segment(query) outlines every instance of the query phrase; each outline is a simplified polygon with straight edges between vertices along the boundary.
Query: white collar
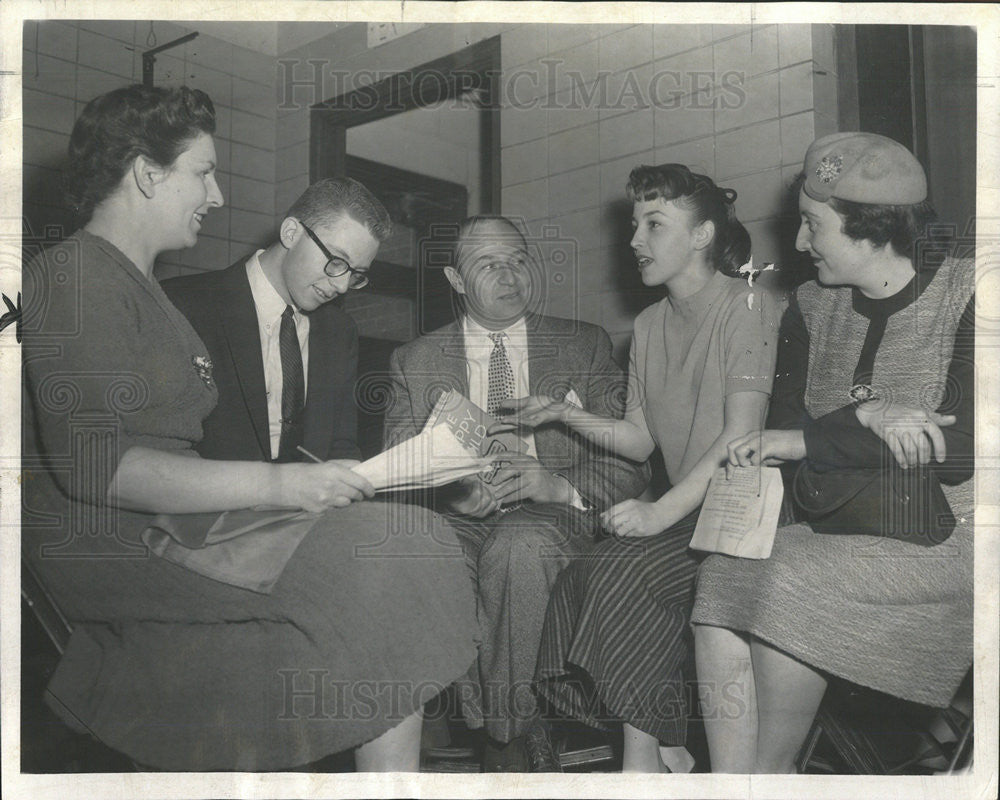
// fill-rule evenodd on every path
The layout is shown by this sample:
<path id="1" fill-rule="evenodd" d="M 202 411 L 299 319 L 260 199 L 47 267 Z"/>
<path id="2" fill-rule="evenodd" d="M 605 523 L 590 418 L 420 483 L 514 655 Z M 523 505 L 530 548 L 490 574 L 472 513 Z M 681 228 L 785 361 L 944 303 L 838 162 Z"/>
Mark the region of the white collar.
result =
<path id="1" fill-rule="evenodd" d="M 265 251 L 261 249 L 247 259 L 247 275 L 255 305 L 258 311 L 259 318 L 263 321 L 271 321 L 281 316 L 288 304 L 282 299 L 265 274 L 258 258 Z"/>
<path id="2" fill-rule="evenodd" d="M 507 341 L 504 346 L 509 345 L 522 350 L 527 350 L 527 329 L 525 317 L 522 317 L 512 325 L 500 331 L 493 331 L 486 328 L 473 319 L 470 315 L 466 314 L 463 318 L 463 332 L 466 340 L 493 347 L 493 341 L 489 338 L 492 333 L 506 333 Z"/>

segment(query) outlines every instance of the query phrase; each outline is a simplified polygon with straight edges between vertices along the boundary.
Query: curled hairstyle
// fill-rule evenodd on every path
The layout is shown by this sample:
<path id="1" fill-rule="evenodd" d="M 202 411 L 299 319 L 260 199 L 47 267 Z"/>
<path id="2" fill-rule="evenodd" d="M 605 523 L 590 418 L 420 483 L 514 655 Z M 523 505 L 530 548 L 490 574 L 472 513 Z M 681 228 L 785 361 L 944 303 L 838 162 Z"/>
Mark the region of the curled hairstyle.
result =
<path id="1" fill-rule="evenodd" d="M 750 235 L 736 217 L 734 204 L 737 194 L 731 189 L 718 187 L 708 176 L 693 172 L 684 165 L 669 163 L 656 166 L 638 166 L 631 171 L 626 188 L 627 197 L 633 202 L 647 201 L 660 198 L 666 201 L 673 200 L 691 211 L 696 225 L 710 220 L 713 224 L 715 232 L 709 255 L 712 265 L 718 270 L 728 274 L 736 274 L 739 267 L 749 261 L 751 250 Z"/>
<path id="2" fill-rule="evenodd" d="M 899 255 L 914 259 L 916 241 L 925 237 L 928 225 L 936 220 L 937 215 L 930 203 L 926 201 L 911 205 L 883 205 L 859 203 L 831 197 L 828 204 L 842 217 L 842 232 L 853 240 L 869 240 L 875 248 L 881 248 L 888 244 Z"/>
<path id="3" fill-rule="evenodd" d="M 890 245 L 897 254 L 915 260 L 916 256 L 915 247 L 918 240 L 929 238 L 928 227 L 937 220 L 937 213 L 928 201 L 907 205 L 867 204 L 833 197 L 826 201 L 842 219 L 841 230 L 848 237 L 856 241 L 868 240 L 874 247 L 879 248 Z M 805 172 L 800 172 L 790 186 L 796 198 L 805 183 Z M 939 235 L 934 237 L 936 244 L 946 237 Z"/>
<path id="4" fill-rule="evenodd" d="M 69 164 L 66 180 L 67 193 L 77 213 L 86 221 L 91 217 L 95 206 L 110 196 L 117 188 L 136 157 L 141 155 L 161 167 L 168 168 L 200 133 L 214 134 L 216 126 L 214 105 L 206 93 L 184 86 L 176 88 L 150 87 L 137 84 L 100 95 L 89 102 L 74 125 L 69 144 Z"/>
<path id="5" fill-rule="evenodd" d="M 392 234 L 392 224 L 390 216 L 383 204 L 359 181 L 347 177 L 322 179 L 309 186 L 290 208 L 285 217 L 293 217 L 311 227 L 325 224 L 342 215 L 348 216 L 366 227 L 377 241 L 383 242 Z"/>

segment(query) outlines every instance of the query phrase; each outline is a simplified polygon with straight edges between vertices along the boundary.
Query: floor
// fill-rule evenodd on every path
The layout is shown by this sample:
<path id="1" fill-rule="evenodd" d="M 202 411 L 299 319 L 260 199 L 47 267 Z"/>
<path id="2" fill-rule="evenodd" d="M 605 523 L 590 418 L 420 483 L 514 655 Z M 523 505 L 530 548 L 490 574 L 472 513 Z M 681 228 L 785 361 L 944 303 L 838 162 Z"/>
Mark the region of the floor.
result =
<path id="1" fill-rule="evenodd" d="M 76 734 L 58 719 L 43 701 L 44 689 L 58 662 L 58 654 L 29 610 L 22 608 L 22 671 L 21 770 L 26 773 L 88 773 L 137 771 L 137 766 L 126 757 L 87 735 Z M 464 724 L 452 698 L 445 693 L 433 708 L 428 706 L 427 713 L 443 720 L 445 724 L 437 726 L 434 744 L 450 746 L 429 748 L 424 755 L 423 771 L 431 772 L 479 772 L 483 740 L 481 732 L 469 730 Z M 557 720 L 552 725 L 553 739 L 558 750 L 572 753 L 564 772 L 615 771 L 620 770 L 620 733 L 598 731 L 568 720 Z M 321 772 L 348 772 L 353 770 L 353 757 L 349 752 L 330 756 L 319 762 L 301 767 L 298 771 Z"/>
<path id="2" fill-rule="evenodd" d="M 21 770 L 27 773 L 137 772 L 137 767 L 130 760 L 90 737 L 72 732 L 48 708 L 42 699 L 45 686 L 56 666 L 58 655 L 27 607 L 22 609 L 22 671 Z M 850 689 L 836 694 L 837 711 L 865 731 L 881 762 L 888 765 L 907 764 L 899 774 L 933 775 L 942 765 L 942 758 L 934 756 L 915 762 L 913 754 L 930 752 L 926 731 L 930 709 L 900 702 L 866 690 Z M 621 731 L 599 731 L 572 721 L 550 717 L 553 744 L 565 772 L 620 771 Z M 483 742 L 481 733 L 466 728 L 451 696 L 446 692 L 428 712 L 446 723 L 438 726 L 432 745 L 451 744 L 448 748 L 435 747 L 426 751 L 422 770 L 430 772 L 479 772 Z M 850 764 L 826 736 L 819 741 L 806 771 L 819 774 L 850 774 Z M 696 759 L 696 772 L 707 772 L 709 761 L 703 726 L 696 718 L 689 728 L 688 748 Z M 349 752 L 333 755 L 295 771 L 313 772 L 352 772 L 354 760 Z M 964 690 L 970 710 L 972 686 L 969 680 Z"/>

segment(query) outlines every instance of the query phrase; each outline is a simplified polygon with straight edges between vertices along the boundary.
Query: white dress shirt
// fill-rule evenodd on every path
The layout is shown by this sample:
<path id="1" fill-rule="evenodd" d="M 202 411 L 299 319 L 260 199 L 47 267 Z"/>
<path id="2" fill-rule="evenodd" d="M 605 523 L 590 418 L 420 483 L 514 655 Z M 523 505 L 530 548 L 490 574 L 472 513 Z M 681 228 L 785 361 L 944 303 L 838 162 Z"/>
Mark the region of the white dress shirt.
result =
<path id="1" fill-rule="evenodd" d="M 487 409 L 489 359 L 495 345 L 489 334 L 497 332 L 486 329 L 466 314 L 462 326 L 466 358 L 469 399 L 482 409 Z M 513 398 L 527 397 L 530 393 L 528 340 L 525 319 L 521 319 L 502 331 L 506 335 L 503 340 L 514 378 Z M 529 431 L 521 437 L 527 446 L 526 454 L 537 460 L 537 453 L 533 431 Z M 571 487 L 572 491 L 571 505 L 582 510 L 587 509 L 575 487 Z"/>
<path id="2" fill-rule="evenodd" d="M 259 261 L 259 257 L 263 250 L 258 250 L 246 262 L 246 269 L 257 317 L 261 346 L 267 402 L 268 426 L 272 459 L 278 457 L 281 435 L 282 401 L 282 371 L 279 340 L 282 315 L 287 305 L 265 275 Z M 308 366 L 309 319 L 293 307 L 293 317 L 302 357 L 304 388 L 307 392 Z"/>

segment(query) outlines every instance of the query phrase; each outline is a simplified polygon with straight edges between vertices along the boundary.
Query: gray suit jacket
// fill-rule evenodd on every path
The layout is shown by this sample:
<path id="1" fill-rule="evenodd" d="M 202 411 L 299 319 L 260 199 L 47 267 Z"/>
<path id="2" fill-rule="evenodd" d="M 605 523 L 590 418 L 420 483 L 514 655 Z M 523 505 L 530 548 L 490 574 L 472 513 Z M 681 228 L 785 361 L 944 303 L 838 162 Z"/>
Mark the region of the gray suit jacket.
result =
<path id="1" fill-rule="evenodd" d="M 528 332 L 529 393 L 561 397 L 573 388 L 587 412 L 620 418 L 624 410 L 625 384 L 623 373 L 611 357 L 611 339 L 603 329 L 592 324 L 551 317 L 529 315 L 526 320 Z M 390 358 L 390 396 L 385 416 L 384 443 L 387 448 L 420 432 L 439 396 L 450 388 L 469 396 L 465 347 L 460 322 L 451 324 L 399 347 Z M 647 485 L 650 473 L 648 465 L 635 463 L 589 444 L 586 440 L 559 424 L 543 426 L 534 432 L 538 460 L 551 472 L 565 477 L 588 503 L 600 509 L 639 495 Z"/>

